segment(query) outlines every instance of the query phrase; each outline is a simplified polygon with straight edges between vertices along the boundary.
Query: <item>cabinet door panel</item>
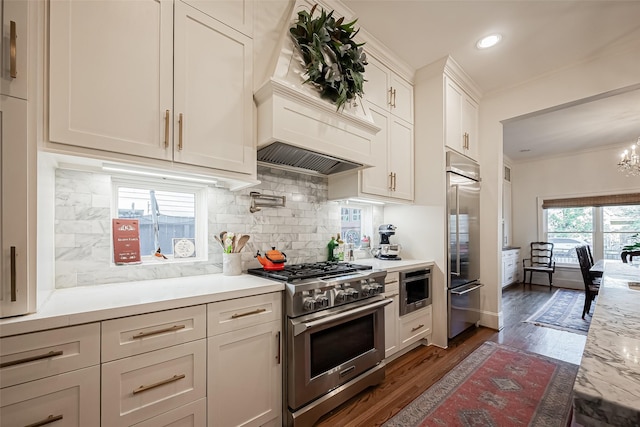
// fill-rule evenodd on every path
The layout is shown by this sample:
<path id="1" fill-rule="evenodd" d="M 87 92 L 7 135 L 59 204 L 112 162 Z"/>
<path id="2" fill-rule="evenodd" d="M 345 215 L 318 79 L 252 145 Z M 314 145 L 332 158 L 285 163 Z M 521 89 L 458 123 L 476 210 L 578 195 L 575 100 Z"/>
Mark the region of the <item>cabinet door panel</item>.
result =
<path id="1" fill-rule="evenodd" d="M 251 173 L 255 166 L 255 151 L 253 145 L 251 66 L 252 62 L 252 41 L 248 37 L 229 28 L 205 14 L 180 2 L 176 2 L 175 69 L 174 161 L 238 172 Z M 183 122 L 181 135 L 179 122 L 181 113 Z"/>
<path id="2" fill-rule="evenodd" d="M 461 126 L 462 91 L 450 80 L 445 77 L 445 144 L 449 147 L 461 153 L 464 153 Z"/>
<path id="3" fill-rule="evenodd" d="M 1 4 L 2 28 L 1 76 L 0 83 L 0 93 L 6 95 L 24 99 L 27 99 L 28 56 L 27 52 L 29 35 L 28 26 L 28 15 L 29 1 L 21 0 L 2 0 Z M 11 49 L 12 39 L 15 47 L 15 76 L 12 76 L 11 69 Z M 14 35 L 11 34 L 11 25 L 12 21 L 14 26 Z"/>
<path id="4" fill-rule="evenodd" d="M 398 120 L 393 120 L 391 124 L 391 128 L 389 144 L 389 170 L 394 174 L 393 190 L 391 194 L 394 198 L 399 198 L 407 200 L 413 200 L 414 196 L 414 165 L 413 132 L 413 126 Z"/>
<path id="5" fill-rule="evenodd" d="M 385 297 L 391 299 L 392 302 L 385 307 L 385 357 L 389 357 L 399 350 L 398 342 L 399 340 L 398 332 L 399 314 L 399 295 L 398 284 L 394 286 L 387 286 L 387 292 L 385 293 Z"/>
<path id="6" fill-rule="evenodd" d="M 478 106 L 472 99 L 465 95 L 462 100 L 461 105 L 461 126 L 462 132 L 468 134 L 467 153 L 468 156 L 474 159 L 478 158 L 479 151 L 477 134 L 478 134 L 477 126 L 478 116 Z"/>
<path id="7" fill-rule="evenodd" d="M 281 410 L 281 359 L 280 321 L 272 322 L 219 335 L 208 339 L 208 425 L 212 427 L 219 426 L 260 426 L 268 421 L 279 417 Z"/>
<path id="8" fill-rule="evenodd" d="M 63 0 L 50 2 L 50 141 L 96 149 L 162 159 L 171 159 L 171 150 L 165 147 L 165 110 L 172 110 L 173 30 L 173 2 L 169 0 L 148 0 L 131 2 L 107 1 Z"/>
<path id="9" fill-rule="evenodd" d="M 362 192 L 386 197 L 389 193 L 390 183 L 389 171 L 387 162 L 388 152 L 389 122 L 388 113 L 382 113 L 374 107 L 370 107 L 370 111 L 375 124 L 381 128 L 372 141 L 372 151 L 375 162 L 375 166 L 362 170 Z"/>
<path id="10" fill-rule="evenodd" d="M 241 32 L 250 37 L 253 35 L 253 0 L 218 0 L 214 1 L 208 0 L 184 0 L 184 2 L 211 16 L 229 26 Z"/>
<path id="11" fill-rule="evenodd" d="M 0 220 L 0 239 L 2 251 L 0 262 L 1 267 L 0 286 L 0 317 L 20 315 L 35 310 L 35 277 L 30 277 L 30 263 L 34 263 L 34 251 L 30 247 L 29 237 L 31 228 L 30 224 L 35 214 L 34 190 L 35 172 L 35 154 L 30 151 L 27 132 L 27 101 L 7 96 L 0 96 L 0 162 L 2 167 L 0 171 L 1 205 Z M 15 292 L 12 292 L 12 259 L 11 248 L 14 248 L 14 270 Z"/>
<path id="12" fill-rule="evenodd" d="M 62 418 L 48 424 L 58 427 L 100 427 L 100 395 L 99 386 L 100 382 L 99 367 L 95 366 L 7 388 L 0 389 L 0 401 L 2 405 L 0 409 L 0 427 L 9 427 L 35 425 L 39 422 L 47 420 L 50 416 Z"/>
<path id="13" fill-rule="evenodd" d="M 371 103 L 385 110 L 389 110 L 389 85 L 387 68 L 382 64 L 378 62 L 375 58 L 368 56 L 368 64 L 366 67 L 364 89 L 366 100 Z"/>
<path id="14" fill-rule="evenodd" d="M 393 99 L 393 105 L 391 111 L 394 115 L 408 122 L 413 124 L 413 87 L 409 83 L 395 75 L 391 74 L 391 86 L 394 92 Z"/>

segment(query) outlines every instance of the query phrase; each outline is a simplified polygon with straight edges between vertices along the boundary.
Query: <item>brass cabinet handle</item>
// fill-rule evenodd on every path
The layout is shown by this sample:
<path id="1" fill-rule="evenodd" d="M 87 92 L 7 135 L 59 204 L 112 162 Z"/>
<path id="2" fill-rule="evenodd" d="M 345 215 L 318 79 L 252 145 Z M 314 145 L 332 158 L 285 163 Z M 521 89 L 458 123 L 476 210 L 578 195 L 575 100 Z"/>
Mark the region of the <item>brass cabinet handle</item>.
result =
<path id="1" fill-rule="evenodd" d="M 177 381 L 186 377 L 186 375 L 184 374 L 180 374 L 178 375 L 174 375 L 173 377 L 163 380 L 153 384 L 147 385 L 143 385 L 139 387 L 132 392 L 134 395 L 157 387 Z"/>
<path id="2" fill-rule="evenodd" d="M 17 299 L 17 286 L 16 282 L 17 278 L 16 257 L 16 247 L 11 245 L 10 250 L 10 284 L 11 290 L 10 288 L 11 297 L 10 295 L 11 302 L 15 302 Z"/>
<path id="3" fill-rule="evenodd" d="M 16 42 L 17 36 L 16 21 L 10 21 L 10 75 L 13 79 L 17 77 L 17 44 Z"/>
<path id="4" fill-rule="evenodd" d="M 169 136 L 170 126 L 170 110 L 167 109 L 165 112 L 165 148 L 169 148 L 169 142 L 170 134 Z"/>
<path id="5" fill-rule="evenodd" d="M 54 357 L 63 355 L 63 351 L 50 351 L 49 353 L 28 357 L 24 358 L 2 363 L 0 364 L 0 368 L 4 368 L 6 367 L 18 365 L 35 361 Z"/>
<path id="6" fill-rule="evenodd" d="M 394 171 L 393 176 L 393 191 L 396 191 L 397 177 L 397 175 Z"/>
<path id="7" fill-rule="evenodd" d="M 393 89 L 393 100 L 392 107 L 395 108 L 396 108 L 396 89 Z"/>
<path id="8" fill-rule="evenodd" d="M 393 107 L 393 89 L 391 86 L 388 91 L 388 105 L 392 107 Z"/>
<path id="9" fill-rule="evenodd" d="M 179 139 L 178 150 L 181 151 L 182 151 L 183 147 L 183 113 L 180 113 L 179 116 Z"/>
<path id="10" fill-rule="evenodd" d="M 393 173 L 389 173 L 389 184 L 388 188 L 389 190 L 393 190 Z"/>
<path id="11" fill-rule="evenodd" d="M 392 280 L 390 281 L 385 281 L 386 286 L 387 285 L 391 284 L 398 283 L 398 280 Z"/>
<path id="12" fill-rule="evenodd" d="M 395 293 L 387 296 L 384 296 L 389 299 L 391 299 L 397 296 L 399 296 L 399 293 Z"/>
<path id="13" fill-rule="evenodd" d="M 182 329 L 183 329 L 187 326 L 184 325 L 176 325 L 169 327 L 152 331 L 145 332 L 141 332 L 133 336 L 134 339 L 138 339 L 146 337 L 163 333 L 176 331 Z"/>
<path id="14" fill-rule="evenodd" d="M 46 425 L 63 419 L 63 415 L 61 414 L 59 415 L 50 415 L 45 419 L 41 421 L 24 426 L 26 427 L 38 427 Z"/>
<path id="15" fill-rule="evenodd" d="M 280 348 L 281 344 L 281 333 L 279 330 L 276 335 L 277 345 L 277 351 L 276 360 L 278 365 L 280 364 L 281 360 L 281 352 Z"/>
<path id="16" fill-rule="evenodd" d="M 423 324 L 421 324 L 416 327 L 412 328 L 411 332 L 414 332 L 424 327 L 425 325 Z"/>
<path id="17" fill-rule="evenodd" d="M 232 315 L 231 318 L 234 319 L 251 315 L 261 313 L 266 311 L 266 309 L 262 308 L 260 308 L 249 312 L 243 313 L 238 314 L 238 313 Z"/>

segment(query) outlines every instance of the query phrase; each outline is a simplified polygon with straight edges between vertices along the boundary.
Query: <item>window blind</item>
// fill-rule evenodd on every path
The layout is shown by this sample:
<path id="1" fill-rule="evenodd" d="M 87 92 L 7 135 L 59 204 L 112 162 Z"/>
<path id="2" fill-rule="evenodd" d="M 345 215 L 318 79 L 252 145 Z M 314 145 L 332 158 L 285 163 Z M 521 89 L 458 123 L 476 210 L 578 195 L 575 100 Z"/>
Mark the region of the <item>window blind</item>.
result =
<path id="1" fill-rule="evenodd" d="M 640 193 L 632 193 L 628 194 L 624 194 L 570 198 L 548 199 L 543 200 L 542 209 L 556 208 L 563 208 L 586 207 L 595 206 L 593 207 L 608 206 L 633 205 L 640 204 Z"/>

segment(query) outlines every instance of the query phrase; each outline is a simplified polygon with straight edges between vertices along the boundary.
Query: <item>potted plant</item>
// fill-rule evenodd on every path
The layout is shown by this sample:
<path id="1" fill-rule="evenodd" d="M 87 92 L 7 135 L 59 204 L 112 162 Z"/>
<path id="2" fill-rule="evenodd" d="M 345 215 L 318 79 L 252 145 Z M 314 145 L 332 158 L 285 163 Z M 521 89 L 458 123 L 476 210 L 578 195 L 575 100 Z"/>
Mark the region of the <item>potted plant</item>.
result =
<path id="1" fill-rule="evenodd" d="M 640 237 L 638 233 L 636 233 L 629 238 L 633 240 L 633 243 L 623 246 L 622 250 L 621 255 L 623 262 L 627 262 L 626 260 L 627 256 L 633 257 L 634 256 L 640 256 Z"/>
<path id="2" fill-rule="evenodd" d="M 290 29 L 290 33 L 304 60 L 307 78 L 304 83 L 314 84 L 320 92 L 321 96 L 330 100 L 337 105 L 337 110 L 343 109 L 346 104 L 353 101 L 357 97 L 362 97 L 366 59 L 366 55 L 362 49 L 363 43 L 358 44 L 353 40 L 359 30 L 353 29 L 357 19 L 345 24 L 343 16 L 336 20 L 333 16 L 333 11 L 328 13 L 322 8 L 319 16 L 313 17 L 317 4 L 308 12 L 304 10 L 298 12 L 298 19 Z"/>

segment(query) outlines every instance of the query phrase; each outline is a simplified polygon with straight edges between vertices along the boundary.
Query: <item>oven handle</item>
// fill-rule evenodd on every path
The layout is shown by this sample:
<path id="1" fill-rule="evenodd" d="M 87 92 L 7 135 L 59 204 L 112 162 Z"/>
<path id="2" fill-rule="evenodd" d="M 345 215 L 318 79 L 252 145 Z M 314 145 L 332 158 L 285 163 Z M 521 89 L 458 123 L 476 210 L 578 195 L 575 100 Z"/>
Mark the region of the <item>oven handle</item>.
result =
<path id="1" fill-rule="evenodd" d="M 320 326 L 338 320 L 354 316 L 361 313 L 379 308 L 391 303 L 393 299 L 388 299 L 384 299 L 358 308 L 346 310 L 340 313 L 309 322 L 293 324 L 293 336 L 297 336 L 312 328 Z"/>
<path id="2" fill-rule="evenodd" d="M 406 278 L 404 278 L 401 280 L 403 283 L 407 283 L 411 282 L 418 281 L 425 279 L 429 279 L 430 277 L 430 273 L 426 273 L 426 274 L 418 276 L 414 276 Z"/>
<path id="3" fill-rule="evenodd" d="M 473 287 L 472 288 L 466 289 L 463 291 L 458 291 L 450 290 L 451 293 L 457 295 L 462 295 L 470 292 L 480 288 L 484 286 L 484 284 L 480 284 Z"/>

